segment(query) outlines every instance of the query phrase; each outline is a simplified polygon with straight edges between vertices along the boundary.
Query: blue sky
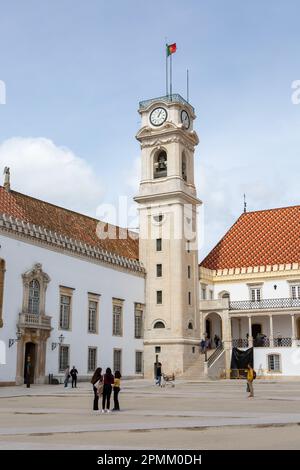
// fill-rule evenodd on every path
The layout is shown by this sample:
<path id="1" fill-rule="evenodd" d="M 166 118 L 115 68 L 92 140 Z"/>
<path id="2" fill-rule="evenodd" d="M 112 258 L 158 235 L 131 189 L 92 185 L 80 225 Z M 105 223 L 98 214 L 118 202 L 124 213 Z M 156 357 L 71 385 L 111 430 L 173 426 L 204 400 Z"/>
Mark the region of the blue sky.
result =
<path id="1" fill-rule="evenodd" d="M 48 2 L 37 0 L 13 0 L 0 3 L 0 79 L 6 83 L 6 105 L 0 105 L 0 164 L 12 167 L 12 188 L 94 216 L 100 203 L 115 203 L 119 194 L 132 196 L 137 192 L 139 148 L 135 135 L 139 127 L 138 100 L 159 96 L 165 92 L 165 65 L 164 48 L 165 38 L 177 44 L 178 50 L 173 57 L 173 90 L 185 96 L 185 76 L 187 66 L 190 71 L 190 99 L 197 111 L 196 129 L 201 140 L 195 155 L 198 194 L 205 204 L 200 214 L 202 256 L 212 247 L 241 213 L 244 191 L 247 195 L 249 210 L 299 204 L 300 144 L 300 106 L 291 103 L 291 83 L 300 78 L 299 48 L 300 40 L 299 18 L 300 5 L 298 0 L 265 0 L 246 2 L 238 0 L 218 0 L 152 1 L 52 0 Z"/>

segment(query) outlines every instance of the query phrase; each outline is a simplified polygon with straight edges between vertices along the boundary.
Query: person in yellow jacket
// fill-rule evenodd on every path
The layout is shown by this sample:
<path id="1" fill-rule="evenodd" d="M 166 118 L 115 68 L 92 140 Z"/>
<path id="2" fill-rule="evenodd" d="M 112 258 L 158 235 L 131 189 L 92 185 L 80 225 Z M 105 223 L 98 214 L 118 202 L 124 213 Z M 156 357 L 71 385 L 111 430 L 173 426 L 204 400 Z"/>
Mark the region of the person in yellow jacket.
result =
<path id="1" fill-rule="evenodd" d="M 120 371 L 115 371 L 113 388 L 114 394 L 114 407 L 112 411 L 120 411 L 118 396 L 120 391 L 121 375 Z"/>
<path id="2" fill-rule="evenodd" d="M 255 376 L 253 367 L 249 364 L 246 370 L 247 374 L 247 391 L 249 391 L 249 393 L 248 398 L 253 397 L 254 397 L 253 381 Z"/>

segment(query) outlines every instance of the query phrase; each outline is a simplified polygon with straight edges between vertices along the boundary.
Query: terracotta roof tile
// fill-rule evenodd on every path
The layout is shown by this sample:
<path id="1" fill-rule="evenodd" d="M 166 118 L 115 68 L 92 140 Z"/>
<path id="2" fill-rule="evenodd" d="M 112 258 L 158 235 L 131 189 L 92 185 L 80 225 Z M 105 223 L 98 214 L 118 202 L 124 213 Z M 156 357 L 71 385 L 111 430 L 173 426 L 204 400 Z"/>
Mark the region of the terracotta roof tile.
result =
<path id="1" fill-rule="evenodd" d="M 14 191 L 8 191 L 0 186 L 0 212 L 9 215 L 13 216 L 25 222 L 29 222 L 81 242 L 107 250 L 118 255 L 133 259 L 138 259 L 138 250 L 139 244 L 138 239 L 138 235 L 133 232 L 125 231 L 125 238 L 122 238 L 121 229 L 93 218 L 34 198 Z M 104 239 L 100 239 L 97 235 L 96 230 L 99 223 L 100 222 L 101 231 L 115 230 L 116 235 L 115 239 L 108 238 Z"/>
<path id="2" fill-rule="evenodd" d="M 300 263 L 300 205 L 290 207 L 244 213 L 239 218 L 215 247 L 200 264 L 200 266 L 214 270 L 228 268 L 236 268 L 262 266 L 279 264 Z"/>

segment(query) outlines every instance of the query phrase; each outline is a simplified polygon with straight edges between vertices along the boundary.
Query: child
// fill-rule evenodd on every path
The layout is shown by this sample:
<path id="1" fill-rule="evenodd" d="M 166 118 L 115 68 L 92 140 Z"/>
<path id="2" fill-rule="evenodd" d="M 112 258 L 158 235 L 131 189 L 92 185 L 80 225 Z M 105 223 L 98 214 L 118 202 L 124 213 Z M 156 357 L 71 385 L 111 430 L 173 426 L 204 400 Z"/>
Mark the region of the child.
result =
<path id="1" fill-rule="evenodd" d="M 118 396 L 120 389 L 120 383 L 121 375 L 120 371 L 115 371 L 114 380 L 113 391 L 114 389 L 114 406 L 113 411 L 119 411 L 120 409 L 119 405 Z"/>

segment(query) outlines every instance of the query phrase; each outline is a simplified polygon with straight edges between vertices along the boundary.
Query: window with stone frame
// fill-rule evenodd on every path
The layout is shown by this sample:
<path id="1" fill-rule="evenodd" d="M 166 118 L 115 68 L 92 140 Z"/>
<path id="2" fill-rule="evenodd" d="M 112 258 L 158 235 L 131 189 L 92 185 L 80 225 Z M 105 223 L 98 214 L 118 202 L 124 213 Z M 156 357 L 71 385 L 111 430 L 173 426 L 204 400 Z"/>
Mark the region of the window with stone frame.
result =
<path id="1" fill-rule="evenodd" d="M 91 333 L 97 333 L 98 318 L 98 301 L 94 300 L 93 300 L 89 298 L 88 311 L 88 332 Z"/>
<path id="2" fill-rule="evenodd" d="M 143 372 L 143 352 L 141 351 L 136 351 L 135 356 L 135 373 L 138 374 L 142 374 Z"/>
<path id="3" fill-rule="evenodd" d="M 143 309 L 141 305 L 142 304 L 135 304 L 135 320 L 134 325 L 135 327 L 134 336 L 136 339 L 143 338 Z"/>
<path id="4" fill-rule="evenodd" d="M 89 347 L 88 350 L 88 372 L 94 372 L 97 366 L 97 348 L 95 347 Z"/>
<path id="5" fill-rule="evenodd" d="M 122 324 L 123 322 L 123 301 L 118 299 L 113 299 L 113 336 L 122 336 L 123 332 Z"/>
<path id="6" fill-rule="evenodd" d="M 68 367 L 70 363 L 69 358 L 69 352 L 70 350 L 69 345 L 60 345 L 59 348 L 59 372 L 64 372 L 67 367 Z"/>
<path id="7" fill-rule="evenodd" d="M 71 299 L 72 297 L 70 295 L 62 294 L 60 296 L 60 325 L 59 323 L 60 329 L 70 330 L 71 318 Z"/>
<path id="8" fill-rule="evenodd" d="M 250 301 L 253 302 L 257 302 L 261 301 L 262 297 L 262 288 L 260 287 L 251 287 L 250 290 Z"/>
<path id="9" fill-rule="evenodd" d="M 122 365 L 122 350 L 120 349 L 114 349 L 113 352 L 113 372 L 118 371 L 120 371 L 121 373 Z"/>
<path id="10" fill-rule="evenodd" d="M 280 354 L 271 354 L 269 355 L 268 356 L 268 370 L 274 372 L 281 372 L 281 365 Z"/>
<path id="11" fill-rule="evenodd" d="M 300 299 L 300 282 L 299 284 L 291 285 L 291 295 L 292 299 Z"/>
<path id="12" fill-rule="evenodd" d="M 29 284 L 29 288 L 28 309 L 28 313 L 32 314 L 39 315 L 40 297 L 40 285 L 37 279 L 33 279 Z"/>

